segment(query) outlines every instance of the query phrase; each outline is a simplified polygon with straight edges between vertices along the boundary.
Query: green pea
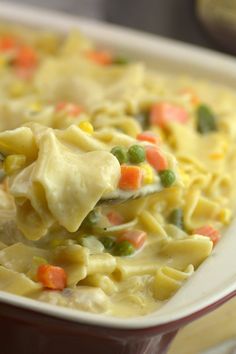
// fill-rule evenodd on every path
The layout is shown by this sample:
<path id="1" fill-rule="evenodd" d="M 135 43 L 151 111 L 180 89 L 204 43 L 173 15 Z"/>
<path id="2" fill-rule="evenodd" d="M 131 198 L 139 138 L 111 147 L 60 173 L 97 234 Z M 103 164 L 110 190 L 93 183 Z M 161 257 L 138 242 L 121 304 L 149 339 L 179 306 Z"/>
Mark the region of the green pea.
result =
<path id="1" fill-rule="evenodd" d="M 128 256 L 132 255 L 135 251 L 135 249 L 133 245 L 128 241 L 126 240 L 123 241 L 116 244 L 114 250 L 114 254 L 118 256 Z"/>
<path id="2" fill-rule="evenodd" d="M 111 152 L 118 160 L 120 164 L 126 163 L 128 161 L 128 157 L 127 152 L 125 148 L 121 146 L 116 146 L 112 148 Z"/>
<path id="3" fill-rule="evenodd" d="M 113 237 L 109 236 L 103 236 L 105 237 L 101 237 L 99 240 L 103 245 L 106 250 L 110 250 L 114 247 L 116 243 Z"/>
<path id="4" fill-rule="evenodd" d="M 118 57 L 114 57 L 113 60 L 113 64 L 120 65 L 126 65 L 130 62 L 129 61 L 126 57 L 120 56 L 116 56 Z"/>
<path id="5" fill-rule="evenodd" d="M 89 227 L 94 225 L 99 221 L 100 217 L 100 215 L 98 211 L 94 210 L 92 210 L 86 217 L 83 221 L 83 226 Z"/>
<path id="6" fill-rule="evenodd" d="M 171 170 L 167 170 L 169 169 L 165 170 L 159 172 L 159 176 L 161 181 L 161 183 L 163 186 L 164 187 L 169 187 L 175 182 L 176 178 L 175 173 Z"/>
<path id="7" fill-rule="evenodd" d="M 213 131 L 217 131 L 217 127 L 215 115 L 214 114 L 207 105 L 199 105 L 197 108 L 196 115 L 197 113 L 197 131 L 202 134 L 206 134 Z"/>
<path id="8" fill-rule="evenodd" d="M 140 163 L 145 161 L 145 152 L 144 148 L 140 145 L 133 145 L 129 148 L 128 153 L 128 157 L 130 162 L 133 163 Z"/>
<path id="9" fill-rule="evenodd" d="M 181 208 L 177 209 L 175 209 L 169 214 L 168 221 L 172 224 L 176 226 L 181 229 L 184 229 L 183 212 Z"/>

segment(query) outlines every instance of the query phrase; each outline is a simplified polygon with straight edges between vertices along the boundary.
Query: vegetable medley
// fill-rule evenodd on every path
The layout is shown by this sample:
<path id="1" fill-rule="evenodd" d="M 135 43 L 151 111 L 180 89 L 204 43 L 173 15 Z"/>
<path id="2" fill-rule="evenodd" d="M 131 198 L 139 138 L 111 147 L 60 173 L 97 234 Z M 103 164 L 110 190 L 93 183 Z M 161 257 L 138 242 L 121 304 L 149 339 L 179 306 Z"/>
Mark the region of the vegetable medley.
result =
<path id="1" fill-rule="evenodd" d="M 232 90 L 203 80 L 154 71 L 143 63 L 120 53 L 113 53 L 105 48 L 100 48 L 76 29 L 63 38 L 53 33 L 12 26 L 0 25 L 0 159 L 1 169 L 0 200 L 0 290 L 6 291 L 54 304 L 91 312 L 125 317 L 143 315 L 155 310 L 175 293 L 210 254 L 222 235 L 222 229 L 232 221 L 235 205 L 236 137 L 235 94 Z"/>

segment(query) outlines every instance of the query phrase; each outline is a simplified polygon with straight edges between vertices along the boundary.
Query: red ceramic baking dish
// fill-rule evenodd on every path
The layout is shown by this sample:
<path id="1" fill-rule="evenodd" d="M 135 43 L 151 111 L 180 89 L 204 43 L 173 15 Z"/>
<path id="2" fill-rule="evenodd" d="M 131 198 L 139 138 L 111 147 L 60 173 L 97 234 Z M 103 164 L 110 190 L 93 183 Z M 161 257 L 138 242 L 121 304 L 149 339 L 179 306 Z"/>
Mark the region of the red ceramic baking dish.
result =
<path id="1" fill-rule="evenodd" d="M 122 318 L 117 318 L 94 314 L 55 306 L 2 292 L 0 292 L 0 322 L 1 354 L 72 354 L 76 353 L 85 354 L 156 354 L 165 353 L 170 342 L 179 328 L 199 317 L 218 307 L 236 294 L 236 259 L 235 255 L 236 243 L 236 225 L 234 221 L 229 228 L 225 231 L 225 235 L 221 241 L 214 249 L 213 255 L 200 266 L 198 270 L 176 295 L 156 312 L 142 317 Z M 105 47 L 145 61 L 152 67 L 164 70 L 201 76 L 215 82 L 236 87 L 236 64 L 234 59 L 227 56 L 180 43 L 118 27 L 61 14 L 7 3 L 0 3 L 0 19 L 6 22 L 24 24 L 28 26 L 55 30 L 63 34 L 75 27 L 79 27 L 83 32 Z"/>

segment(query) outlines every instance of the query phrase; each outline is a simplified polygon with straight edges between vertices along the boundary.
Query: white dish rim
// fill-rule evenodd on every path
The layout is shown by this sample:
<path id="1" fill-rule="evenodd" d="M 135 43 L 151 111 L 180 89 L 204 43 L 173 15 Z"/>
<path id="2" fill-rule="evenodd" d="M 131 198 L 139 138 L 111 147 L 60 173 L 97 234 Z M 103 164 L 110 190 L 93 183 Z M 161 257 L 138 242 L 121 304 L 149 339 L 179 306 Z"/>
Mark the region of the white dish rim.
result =
<path id="1" fill-rule="evenodd" d="M 236 66 L 235 59 L 227 55 L 185 44 L 179 42 L 140 32 L 83 18 L 72 16 L 49 10 L 44 10 L 34 7 L 21 5 L 12 3 L 0 2 L 0 19 L 26 25 L 54 29 L 60 32 L 67 32 L 70 28 L 77 27 L 99 42 L 113 49 L 121 48 L 128 53 L 135 53 L 139 57 L 143 57 L 142 52 L 148 53 L 148 56 L 161 62 L 172 62 L 172 65 L 178 68 L 182 67 L 185 68 L 192 67 L 195 74 L 201 73 L 211 79 L 218 73 L 217 80 L 227 85 L 236 86 Z M 229 296 L 236 291 L 236 272 L 231 281 L 215 294 L 208 296 L 202 292 L 202 299 L 186 307 L 182 307 L 184 299 L 182 295 L 183 291 L 188 295 L 188 289 L 193 281 L 189 281 L 185 287 L 186 291 L 182 289 L 176 294 L 171 302 L 172 307 L 168 305 L 155 313 L 141 317 L 137 317 L 126 319 L 88 313 L 77 310 L 68 309 L 40 302 L 30 299 L 3 292 L 0 292 L 0 302 L 41 313 L 66 320 L 80 323 L 112 328 L 127 329 L 133 330 L 154 327 L 164 325 L 191 316 L 221 300 Z M 227 247 L 228 242 L 223 239 L 217 248 L 214 257 L 218 257 L 222 248 Z M 231 238 L 236 228 L 236 224 L 232 224 L 227 232 Z M 206 268 L 207 260 L 200 268 Z M 182 299 L 177 307 L 178 299 Z M 172 311 L 174 305 L 176 311 Z"/>

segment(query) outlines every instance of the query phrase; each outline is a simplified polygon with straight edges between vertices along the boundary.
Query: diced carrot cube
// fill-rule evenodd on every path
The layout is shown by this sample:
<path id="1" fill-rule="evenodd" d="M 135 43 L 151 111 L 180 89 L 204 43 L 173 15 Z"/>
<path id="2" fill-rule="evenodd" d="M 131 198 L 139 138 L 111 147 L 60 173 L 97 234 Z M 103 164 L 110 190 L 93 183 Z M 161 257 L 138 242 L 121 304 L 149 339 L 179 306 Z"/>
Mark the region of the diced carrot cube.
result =
<path id="1" fill-rule="evenodd" d="M 27 46 L 23 46 L 19 48 L 19 49 L 14 60 L 14 65 L 18 67 L 28 69 L 33 68 L 37 65 L 38 61 L 37 53 L 35 51 L 32 47 Z"/>
<path id="2" fill-rule="evenodd" d="M 73 116 L 77 116 L 81 113 L 83 112 L 83 108 L 80 106 L 74 103 L 68 102 L 58 102 L 55 108 L 56 112 L 64 111 L 70 115 Z"/>
<path id="3" fill-rule="evenodd" d="M 140 188 L 141 187 L 142 179 L 142 171 L 138 166 L 122 165 L 121 168 L 121 175 L 119 183 L 119 188 L 125 190 L 135 190 Z"/>
<path id="4" fill-rule="evenodd" d="M 87 58 L 96 63 L 100 65 L 108 65 L 112 64 L 113 59 L 111 53 L 110 53 L 106 51 L 90 51 L 86 53 L 87 57 Z"/>
<path id="5" fill-rule="evenodd" d="M 124 220 L 123 216 L 119 213 L 115 211 L 111 211 L 105 215 L 107 216 L 107 217 L 109 221 L 112 225 L 119 225 L 123 223 L 124 221 Z"/>
<path id="6" fill-rule="evenodd" d="M 56 105 L 55 109 L 58 113 L 59 112 L 65 109 L 68 103 L 63 101 L 64 102 L 58 102 Z"/>
<path id="7" fill-rule="evenodd" d="M 69 105 L 67 109 L 68 113 L 71 115 L 76 116 L 82 113 L 83 112 L 83 108 L 80 106 L 75 104 L 73 105 Z"/>
<path id="8" fill-rule="evenodd" d="M 194 230 L 193 233 L 193 234 L 197 234 L 209 237 L 213 243 L 215 245 L 219 240 L 221 236 L 218 230 L 209 225 L 204 225 L 206 226 L 203 226 Z"/>
<path id="9" fill-rule="evenodd" d="M 42 283 L 42 285 L 46 288 L 52 289 L 55 290 L 63 290 L 66 286 L 67 280 L 67 276 L 63 268 L 56 266 L 55 266 L 48 264 L 43 264 L 38 267 L 37 276 L 37 280 Z"/>
<path id="10" fill-rule="evenodd" d="M 17 44 L 16 38 L 10 35 L 5 35 L 1 37 L 0 38 L 0 51 L 2 51 L 3 52 L 12 50 L 16 48 L 18 43 Z"/>
<path id="11" fill-rule="evenodd" d="M 139 230 L 129 230 L 125 232 L 124 233 L 121 237 L 120 236 L 117 242 L 128 241 L 137 249 L 140 249 L 143 245 L 145 242 L 147 238 L 147 234 L 145 231 Z"/>
<path id="12" fill-rule="evenodd" d="M 150 165 L 152 165 L 155 170 L 158 171 L 166 170 L 168 167 L 168 162 L 166 158 L 156 147 L 148 146 L 146 149 L 146 158 Z"/>
<path id="13" fill-rule="evenodd" d="M 160 143 L 160 138 L 154 133 L 150 131 L 145 131 L 137 135 L 137 140 L 150 142 L 151 143 L 156 144 Z"/>
<path id="14" fill-rule="evenodd" d="M 150 123 L 153 125 L 157 125 L 163 128 L 164 127 L 170 122 L 176 121 L 175 122 L 183 123 L 187 122 L 188 118 L 188 115 L 185 109 L 179 106 L 164 102 L 159 102 L 161 103 L 154 104 L 151 109 L 150 116 Z"/>

